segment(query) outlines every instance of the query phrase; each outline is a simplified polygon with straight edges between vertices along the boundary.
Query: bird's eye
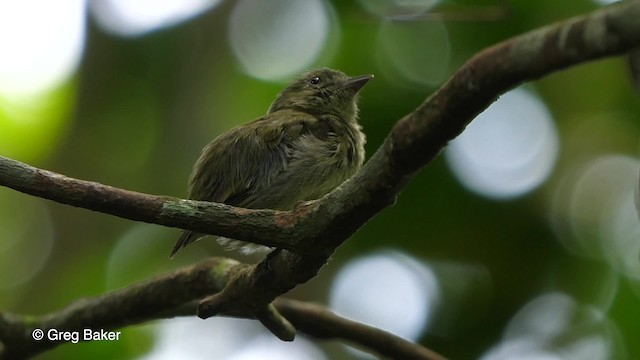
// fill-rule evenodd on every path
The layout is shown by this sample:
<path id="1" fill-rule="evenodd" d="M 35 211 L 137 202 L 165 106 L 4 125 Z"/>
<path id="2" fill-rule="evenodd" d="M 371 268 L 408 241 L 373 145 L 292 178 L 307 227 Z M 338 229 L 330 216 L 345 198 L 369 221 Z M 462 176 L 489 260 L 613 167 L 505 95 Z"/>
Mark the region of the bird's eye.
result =
<path id="1" fill-rule="evenodd" d="M 309 82 L 310 85 L 319 85 L 321 83 L 321 79 L 318 77 L 314 77 L 310 79 Z"/>

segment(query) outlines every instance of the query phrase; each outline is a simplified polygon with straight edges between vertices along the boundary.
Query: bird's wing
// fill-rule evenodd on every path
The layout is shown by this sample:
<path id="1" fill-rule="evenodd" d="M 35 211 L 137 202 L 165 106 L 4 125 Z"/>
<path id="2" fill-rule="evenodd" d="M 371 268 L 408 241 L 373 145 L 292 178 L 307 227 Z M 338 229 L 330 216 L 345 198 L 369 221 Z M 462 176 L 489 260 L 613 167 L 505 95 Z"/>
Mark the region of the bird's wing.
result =
<path id="1" fill-rule="evenodd" d="M 299 136 L 302 131 L 303 125 L 309 121 L 295 113 L 297 119 L 290 119 L 283 121 L 273 116 L 268 116 L 247 124 L 237 127 L 215 139 L 206 146 L 194 168 L 190 181 L 190 199 L 222 202 L 230 205 L 243 206 L 249 206 L 242 201 L 266 184 L 270 183 L 271 179 L 287 167 L 290 155 L 291 138 Z"/>
<path id="2" fill-rule="evenodd" d="M 235 128 L 211 141 L 204 149 L 194 168 L 190 180 L 190 199 L 225 203 L 231 205 L 252 208 L 267 207 L 277 209 L 282 206 L 278 202 L 266 200 L 269 186 L 287 168 L 292 156 L 292 145 L 302 136 L 326 137 L 331 131 L 330 124 L 305 113 L 295 111 L 281 110 L 247 124 Z M 172 250 L 172 256 L 181 248 L 203 236 L 204 235 L 188 231 L 184 231 Z"/>

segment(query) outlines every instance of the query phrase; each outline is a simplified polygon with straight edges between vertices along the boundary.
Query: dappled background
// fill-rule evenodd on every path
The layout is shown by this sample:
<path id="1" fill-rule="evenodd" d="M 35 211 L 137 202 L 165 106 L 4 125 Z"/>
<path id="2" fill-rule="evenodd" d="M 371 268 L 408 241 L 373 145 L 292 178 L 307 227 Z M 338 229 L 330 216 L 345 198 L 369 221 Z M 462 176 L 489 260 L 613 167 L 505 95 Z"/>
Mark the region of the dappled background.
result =
<path id="1" fill-rule="evenodd" d="M 323 303 L 342 315 L 387 329 L 405 338 L 422 343 L 453 359 L 631 359 L 640 357 L 640 225 L 633 201 L 640 164 L 640 104 L 623 57 L 579 66 L 505 93 L 406 188 L 395 205 L 377 216 L 340 248 L 318 277 L 287 296 Z M 192 164 L 207 141 L 229 128 L 263 115 L 276 94 L 293 76 L 309 68 L 327 66 L 355 75 L 373 73 L 376 77 L 361 93 L 361 121 L 368 136 L 367 152 L 372 155 L 397 120 L 416 107 L 470 56 L 485 47 L 519 33 L 605 5 L 596 1 L 507 1 L 365 0 L 348 2 L 321 0 L 170 0 L 70 0 L 62 2 L 25 0 L 0 3 L 0 155 L 64 174 L 141 192 L 183 197 Z M 43 314 L 60 308 L 81 297 L 97 295 L 214 255 L 231 256 L 246 262 L 258 259 L 222 251 L 211 239 L 195 243 L 169 261 L 168 254 L 180 231 L 68 207 L 0 188 L 0 310 L 26 314 Z M 256 322 L 222 318 L 181 318 L 125 328 L 119 341 L 64 345 L 39 358 L 144 359 L 361 359 L 369 356 L 337 342 L 317 342 L 300 335 L 293 344 L 279 342 Z"/>

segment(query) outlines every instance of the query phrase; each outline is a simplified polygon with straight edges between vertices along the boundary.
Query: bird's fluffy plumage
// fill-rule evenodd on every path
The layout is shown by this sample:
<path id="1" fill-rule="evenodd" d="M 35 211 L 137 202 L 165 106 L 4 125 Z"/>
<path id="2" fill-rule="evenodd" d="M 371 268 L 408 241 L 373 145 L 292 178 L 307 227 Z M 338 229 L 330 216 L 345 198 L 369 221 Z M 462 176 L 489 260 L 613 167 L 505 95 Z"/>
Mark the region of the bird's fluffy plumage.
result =
<path id="1" fill-rule="evenodd" d="M 339 185 L 355 173 L 363 164 L 365 137 L 357 120 L 357 93 L 371 76 L 351 78 L 338 71 L 327 69 L 320 69 L 305 73 L 280 93 L 265 116 L 224 133 L 213 140 L 203 150 L 190 176 L 189 189 L 191 199 L 218 202 L 245 208 L 266 208 L 278 210 L 288 210 L 301 201 L 318 199 Z M 185 230 L 174 246 L 172 256 L 181 248 L 205 235 Z M 222 243 L 232 247 L 243 245 L 246 252 L 260 247 L 222 238 Z"/>

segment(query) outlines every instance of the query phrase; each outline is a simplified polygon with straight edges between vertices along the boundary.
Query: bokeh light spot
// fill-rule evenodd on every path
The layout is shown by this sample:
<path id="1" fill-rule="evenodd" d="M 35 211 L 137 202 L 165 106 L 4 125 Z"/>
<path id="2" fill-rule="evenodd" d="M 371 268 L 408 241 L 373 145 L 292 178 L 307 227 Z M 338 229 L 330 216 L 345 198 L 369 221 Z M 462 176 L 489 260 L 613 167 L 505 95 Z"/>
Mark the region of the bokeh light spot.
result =
<path id="1" fill-rule="evenodd" d="M 534 189 L 547 179 L 556 161 L 559 146 L 557 133 L 551 115 L 544 104 L 533 95 L 522 89 L 516 89 L 505 94 L 474 120 L 463 133 L 451 142 L 445 153 L 447 162 L 457 179 L 470 190 L 478 194 L 495 199 L 506 199 L 520 196 Z"/>
<path id="2" fill-rule="evenodd" d="M 394 251 L 385 251 L 352 261 L 343 267 L 337 275 L 332 287 L 329 301 L 331 309 L 341 315 L 391 332 L 404 338 L 415 341 L 426 327 L 432 311 L 436 307 L 440 297 L 439 281 L 430 269 L 405 255 Z"/>
<path id="3" fill-rule="evenodd" d="M 252 341 L 262 329 L 260 324 L 252 320 L 246 320 L 221 317 L 213 321 L 203 321 L 194 317 L 188 317 L 159 321 L 155 327 L 156 339 L 153 349 L 139 360 L 168 360 L 172 359 L 199 360 L 211 359 L 211 354 L 216 354 L 217 359 L 227 359 L 248 343 Z"/>
<path id="4" fill-rule="evenodd" d="M 564 360 L 560 355 L 540 348 L 539 344 L 529 339 L 515 339 L 501 342 L 499 345 L 493 348 L 487 353 L 482 356 L 479 360 Z"/>
<path id="5" fill-rule="evenodd" d="M 559 336 L 569 328 L 572 315 L 573 315 L 577 305 L 573 299 L 565 294 L 557 293 L 551 293 L 535 299 L 528 303 L 515 314 L 511 320 L 505 332 L 505 337 L 510 338 L 520 338 L 528 336 L 535 336 L 546 341 Z"/>
<path id="6" fill-rule="evenodd" d="M 600 156 L 589 161 L 566 175 L 555 191 L 552 212 L 550 218 L 558 234 L 560 241 L 570 250 L 580 255 L 603 259 L 617 270 L 629 277 L 640 279 L 640 227 L 634 202 L 634 196 L 638 182 L 638 172 L 640 161 L 629 156 L 610 154 Z"/>
<path id="7" fill-rule="evenodd" d="M 0 99 L 0 154 L 26 161 L 34 161 L 48 155 L 64 133 L 74 101 L 75 93 L 75 86 L 71 78 L 79 63 L 82 55 L 85 37 L 85 2 L 81 0 L 73 0 L 61 2 L 25 0 L 0 2 Z"/>
<path id="8" fill-rule="evenodd" d="M 267 334 L 259 336 L 246 346 L 228 359 L 231 360 L 325 360 L 327 359 L 323 352 L 313 344 L 307 340 L 298 338 L 291 344 L 283 342 L 277 339 L 271 334 Z"/>
<path id="9" fill-rule="evenodd" d="M 58 86 L 69 78 L 79 63 L 83 50 L 85 35 L 85 2 L 81 0 L 70 0 L 62 2 L 52 1 L 24 0 L 20 1 L 0 1 L 0 49 L 2 53 L 0 57 L 0 98 L 20 98 L 42 93 Z"/>
<path id="10" fill-rule="evenodd" d="M 423 85 L 437 85 L 447 78 L 450 55 L 450 43 L 447 30 L 444 22 L 435 20 L 426 22 L 385 21 L 381 25 L 378 36 L 377 62 L 386 77 L 396 82 L 412 83 Z"/>
<path id="11" fill-rule="evenodd" d="M 367 11 L 373 15 L 384 18 L 403 16 L 414 16 L 422 14 L 428 11 L 440 2 L 440 0 L 358 0 L 361 6 Z"/>
<path id="12" fill-rule="evenodd" d="M 218 4 L 221 0 L 165 0 L 161 1 L 149 0 L 93 0 L 90 4 L 91 11 L 98 23 L 105 31 L 122 36 L 133 36 L 142 35 L 152 31 L 177 24 L 201 13 Z"/>
<path id="13" fill-rule="evenodd" d="M 301 337 L 297 337 L 293 343 L 284 343 L 268 333 L 260 323 L 254 320 L 219 317 L 214 321 L 205 321 L 192 317 L 159 321 L 155 328 L 157 334 L 154 348 L 147 354 L 138 360 L 210 360 L 215 353 L 215 359 L 236 360 L 294 360 L 327 360 L 322 351 L 311 342 Z"/>
<path id="14" fill-rule="evenodd" d="M 241 0 L 236 3 L 229 21 L 229 39 L 233 52 L 247 73 L 252 76 L 265 80 L 280 80 L 295 74 L 308 67 L 320 56 L 326 45 L 330 30 L 333 26 L 327 4 L 320 0 L 297 1 L 293 0 L 273 0 L 268 2 L 259 0 Z"/>
<path id="15" fill-rule="evenodd" d="M 592 0 L 595 4 L 603 6 L 609 5 L 619 1 L 621 0 Z"/>
<path id="16" fill-rule="evenodd" d="M 591 306 L 578 304 L 572 297 L 562 293 L 549 293 L 537 297 L 526 304 L 512 317 L 505 331 L 502 341 L 482 356 L 480 360 L 561 359 L 595 360 L 619 358 L 621 352 L 619 335 L 616 331 L 615 326 L 607 319 L 602 311 Z"/>

